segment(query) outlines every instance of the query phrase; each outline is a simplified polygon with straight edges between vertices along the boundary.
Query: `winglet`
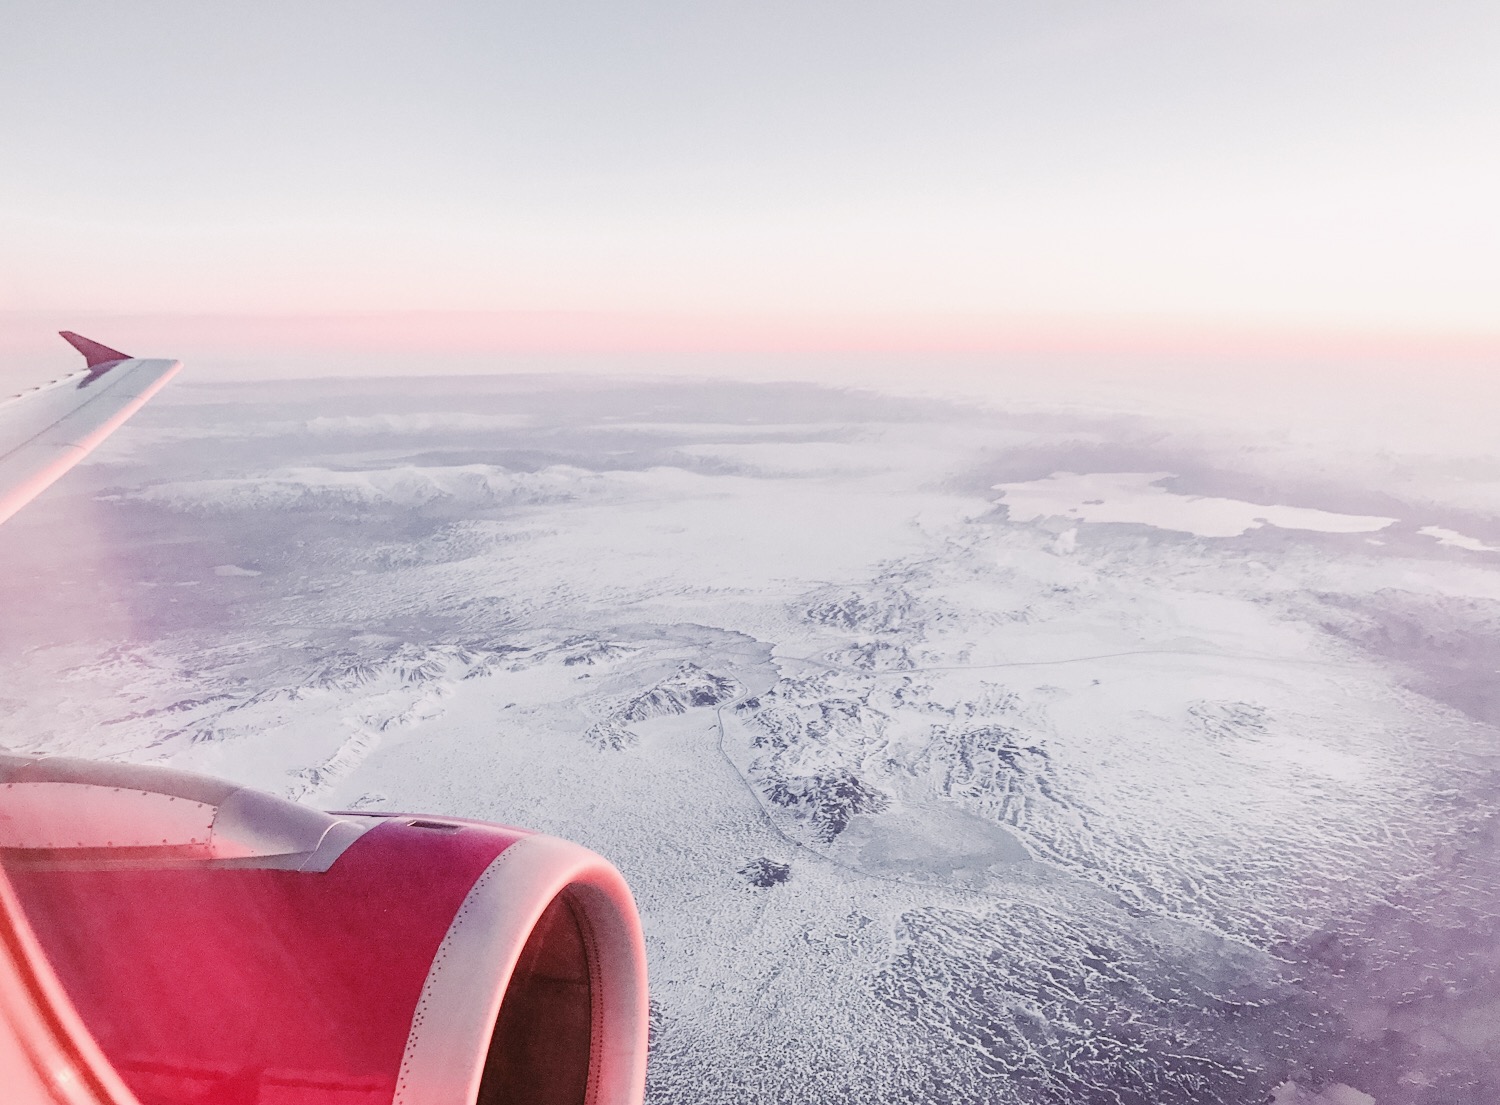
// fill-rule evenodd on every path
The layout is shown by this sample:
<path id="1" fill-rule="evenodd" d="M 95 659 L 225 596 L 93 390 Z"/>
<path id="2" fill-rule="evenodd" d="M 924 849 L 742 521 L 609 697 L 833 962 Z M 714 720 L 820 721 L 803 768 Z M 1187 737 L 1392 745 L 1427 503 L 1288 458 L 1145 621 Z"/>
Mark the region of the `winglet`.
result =
<path id="1" fill-rule="evenodd" d="M 92 369 L 115 362 L 132 359 L 129 355 L 115 350 L 70 331 L 61 331 L 60 335 L 85 357 L 88 369 Z"/>

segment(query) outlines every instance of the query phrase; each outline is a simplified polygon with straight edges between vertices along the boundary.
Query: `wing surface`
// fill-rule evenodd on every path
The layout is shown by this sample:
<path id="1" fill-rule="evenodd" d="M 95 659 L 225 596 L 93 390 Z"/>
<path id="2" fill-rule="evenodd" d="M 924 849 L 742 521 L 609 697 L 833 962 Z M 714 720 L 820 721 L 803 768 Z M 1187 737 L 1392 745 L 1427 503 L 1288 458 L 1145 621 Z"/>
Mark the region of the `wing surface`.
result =
<path id="1" fill-rule="evenodd" d="M 85 456 L 136 411 L 181 368 L 175 360 L 133 358 L 66 331 L 62 335 L 84 354 L 88 367 L 0 402 L 0 522 L 5 521 Z"/>

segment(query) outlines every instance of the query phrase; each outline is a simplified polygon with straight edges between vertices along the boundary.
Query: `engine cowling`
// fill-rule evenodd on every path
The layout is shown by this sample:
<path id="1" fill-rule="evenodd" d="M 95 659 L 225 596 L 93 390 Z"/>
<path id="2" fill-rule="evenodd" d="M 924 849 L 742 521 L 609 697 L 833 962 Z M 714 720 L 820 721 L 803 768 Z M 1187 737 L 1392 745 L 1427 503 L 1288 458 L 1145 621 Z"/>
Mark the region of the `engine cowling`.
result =
<path id="1" fill-rule="evenodd" d="M 606 860 L 575 844 L 523 830 L 454 818 L 322 812 L 202 776 L 162 769 L 71 760 L 0 757 L 0 855 L 32 935 L 89 1035 L 142 1105 L 501 1105 L 634 1105 L 643 1094 L 648 1016 L 644 950 L 637 913 L 624 879 Z"/>

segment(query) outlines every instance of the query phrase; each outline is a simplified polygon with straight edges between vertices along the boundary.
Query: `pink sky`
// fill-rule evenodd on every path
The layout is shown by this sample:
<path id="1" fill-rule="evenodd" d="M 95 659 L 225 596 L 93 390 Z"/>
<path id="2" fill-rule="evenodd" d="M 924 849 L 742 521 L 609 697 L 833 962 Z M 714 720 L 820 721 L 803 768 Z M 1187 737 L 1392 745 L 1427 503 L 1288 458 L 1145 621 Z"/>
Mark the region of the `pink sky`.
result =
<path id="1" fill-rule="evenodd" d="M 1500 363 L 1500 333 L 1365 327 L 1344 328 L 1266 324 L 1211 324 L 1189 319 L 953 315 L 753 314 L 557 311 L 381 311 L 288 314 L 41 311 L 0 313 L 0 355 L 6 362 L 59 352 L 55 331 L 76 326 L 144 355 L 167 355 L 169 345 L 218 359 L 242 353 L 263 356 L 295 350 L 393 354 L 486 355 L 633 353 L 788 353 L 1013 354 L 1192 357 L 1435 359 L 1457 362 Z"/>
<path id="2" fill-rule="evenodd" d="M 1097 3 L 792 3 L 684 5 L 663 0 L 523 7 L 467 2 L 209 6 L 180 0 L 56 5 L 22 0 L 0 39 L 0 244 L 0 370 L 17 380 L 63 363 L 51 331 L 71 327 L 133 351 L 177 354 L 215 372 L 344 371 L 368 350 L 453 358 L 671 353 L 1060 355 L 1129 358 L 1402 358 L 1496 365 L 1500 337 L 1500 91 L 1500 7 L 1470 0 L 1433 7 L 1372 0 Z"/>

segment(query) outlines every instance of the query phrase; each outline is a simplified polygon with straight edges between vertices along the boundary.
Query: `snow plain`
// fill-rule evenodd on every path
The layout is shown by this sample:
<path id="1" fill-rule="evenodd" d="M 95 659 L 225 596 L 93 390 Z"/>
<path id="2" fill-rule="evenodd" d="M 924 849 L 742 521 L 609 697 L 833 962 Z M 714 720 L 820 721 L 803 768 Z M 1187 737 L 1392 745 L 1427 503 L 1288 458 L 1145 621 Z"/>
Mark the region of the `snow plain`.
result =
<path id="1" fill-rule="evenodd" d="M 579 840 L 613 858 L 635 887 L 648 933 L 655 1022 L 649 1097 L 656 1102 L 966 1102 L 1260 1105 L 1264 1102 L 1484 1103 L 1499 1099 L 1495 730 L 1500 700 L 1487 689 L 1500 661 L 1500 560 L 1484 540 L 1498 521 L 1366 486 L 1330 452 L 1314 478 L 1292 479 L 1263 441 L 1186 444 L 1141 417 L 1016 413 L 798 385 L 599 383 L 514 379 L 281 385 L 274 399 L 248 388 L 177 386 L 93 462 L 0 531 L 8 746 L 209 771 L 327 808 L 395 809 L 491 818 Z"/>

